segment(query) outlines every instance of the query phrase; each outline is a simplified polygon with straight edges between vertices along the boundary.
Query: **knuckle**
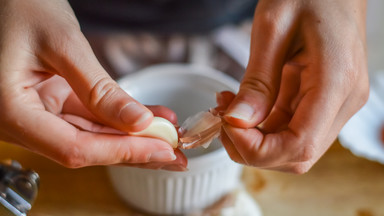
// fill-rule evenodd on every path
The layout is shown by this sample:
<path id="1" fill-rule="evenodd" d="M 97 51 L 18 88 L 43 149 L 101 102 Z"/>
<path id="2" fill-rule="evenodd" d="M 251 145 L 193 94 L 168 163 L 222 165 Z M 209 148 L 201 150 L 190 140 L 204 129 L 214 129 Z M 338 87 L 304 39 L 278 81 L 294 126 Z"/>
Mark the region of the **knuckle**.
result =
<path id="1" fill-rule="evenodd" d="M 298 163 L 300 164 L 293 165 L 289 170 L 291 173 L 301 175 L 307 173 L 310 169 L 311 167 L 312 166 L 305 163 Z"/>
<path id="2" fill-rule="evenodd" d="M 60 34 L 61 41 L 64 43 L 72 43 L 83 39 L 82 35 L 83 35 L 80 30 L 81 29 L 70 27 L 63 27 L 61 28 L 60 28 L 58 33 Z"/>
<path id="3" fill-rule="evenodd" d="M 80 40 L 82 39 L 82 34 L 80 30 L 75 28 L 68 28 L 65 26 L 61 26 L 63 27 L 59 27 L 53 34 L 56 34 L 48 37 L 49 41 L 51 45 L 56 45 L 59 52 L 60 51 L 66 50 L 64 48 L 72 47 L 71 44 L 75 43 Z"/>
<path id="4" fill-rule="evenodd" d="M 266 1 L 261 3 L 256 10 L 254 22 L 255 27 L 263 32 L 262 34 L 267 36 L 272 39 L 275 39 L 275 36 L 286 34 L 288 28 L 291 26 L 292 20 L 296 18 L 298 13 L 294 10 L 298 9 L 293 5 L 285 1 L 281 1 L 277 4 L 272 1 Z"/>
<path id="5" fill-rule="evenodd" d="M 119 88 L 116 83 L 109 78 L 107 77 L 103 77 L 105 78 L 100 78 L 92 87 L 89 95 L 88 104 L 92 107 L 98 108 L 99 107 L 106 103 L 110 102 L 115 94 L 116 94 Z"/>
<path id="6" fill-rule="evenodd" d="M 131 145 L 127 145 L 127 147 L 123 148 L 118 148 L 119 150 L 118 152 L 119 154 L 117 158 L 123 162 L 129 163 L 133 163 L 137 161 L 140 161 L 139 158 L 135 158 L 133 154 L 132 156 L 132 151 L 129 146 Z M 146 159 L 142 159 L 143 162 L 148 162 L 148 158 L 144 158 Z"/>
<path id="7" fill-rule="evenodd" d="M 76 144 L 72 144 L 68 146 L 65 152 L 63 152 L 59 160 L 59 163 L 68 168 L 80 168 L 86 166 L 86 162 L 84 154 L 82 152 L 80 147 Z"/>
<path id="8" fill-rule="evenodd" d="M 87 49 L 88 42 L 83 34 L 79 29 L 71 27 L 70 28 L 64 27 L 59 27 L 55 32 L 48 35 L 43 38 L 47 41 L 41 42 L 46 45 L 52 56 L 62 60 L 70 62 L 73 58 L 73 54 L 78 52 L 79 49 Z"/>
<path id="9" fill-rule="evenodd" d="M 312 144 L 306 144 L 302 149 L 298 155 L 297 161 L 301 162 L 305 162 L 309 161 L 313 159 L 315 155 L 315 151 Z"/>
<path id="10" fill-rule="evenodd" d="M 275 10 L 268 9 L 270 10 L 265 10 L 261 13 L 258 13 L 255 18 L 256 22 L 256 28 L 262 30 L 263 30 L 264 33 L 270 37 L 272 37 L 275 35 L 277 35 L 280 30 L 279 29 L 277 20 L 279 20 L 279 17 Z"/>
<path id="11" fill-rule="evenodd" d="M 273 88 L 272 87 L 272 83 L 266 79 L 263 79 L 260 73 L 259 72 L 260 76 L 248 76 L 243 82 L 241 88 L 263 93 L 265 95 L 274 95 L 276 94 L 276 90 Z"/>
<path id="12" fill-rule="evenodd" d="M 149 157 L 151 156 L 146 153 L 141 152 L 142 149 L 137 149 L 133 143 L 134 143 L 138 142 L 137 138 L 133 137 L 128 137 L 121 139 L 120 142 L 115 143 L 114 148 L 110 149 L 109 150 L 109 154 L 111 158 L 113 158 L 114 163 L 144 163 L 149 162 Z M 145 146 L 144 149 L 146 149 Z"/>
<path id="13" fill-rule="evenodd" d="M 50 112 L 54 114 L 59 114 L 62 108 L 62 104 L 59 98 L 51 96 L 49 96 L 42 98 L 42 99 L 45 109 L 49 112 Z"/>
<path id="14" fill-rule="evenodd" d="M 290 161 L 293 162 L 297 162 L 301 163 L 311 161 L 316 156 L 316 152 L 314 147 L 316 146 L 316 140 L 313 138 L 306 138 L 305 136 L 301 135 L 297 135 L 296 138 L 287 143 L 287 147 L 290 152 L 296 152 L 296 154 L 292 155 L 294 157 L 291 157 Z"/>

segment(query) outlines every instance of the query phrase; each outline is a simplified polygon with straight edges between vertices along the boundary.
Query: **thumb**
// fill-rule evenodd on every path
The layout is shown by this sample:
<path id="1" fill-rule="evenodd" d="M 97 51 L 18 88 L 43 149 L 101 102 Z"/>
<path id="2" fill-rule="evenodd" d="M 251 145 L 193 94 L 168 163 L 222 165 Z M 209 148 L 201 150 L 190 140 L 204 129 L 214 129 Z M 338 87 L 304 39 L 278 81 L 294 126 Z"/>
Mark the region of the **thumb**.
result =
<path id="1" fill-rule="evenodd" d="M 284 22 L 289 19 L 273 20 L 270 16 L 271 12 L 265 12 L 263 5 L 259 5 L 256 10 L 252 29 L 251 42 L 251 52 L 247 68 L 238 93 L 226 111 L 224 118 L 228 123 L 236 127 L 249 128 L 254 127 L 263 121 L 269 114 L 276 100 L 279 90 L 282 70 L 284 63 L 291 36 L 289 29 L 289 23 Z M 269 16 L 267 19 L 265 16 Z"/>
<path id="2" fill-rule="evenodd" d="M 49 60 L 59 75 L 65 78 L 84 105 L 102 122 L 117 129 L 124 131 L 139 131 L 147 127 L 152 120 L 153 116 L 152 112 L 143 105 L 136 101 L 125 92 L 118 85 L 108 74 L 99 63 L 92 50 L 88 42 L 80 30 L 72 34 L 58 46 L 52 46 L 56 49 L 48 49 L 52 51 L 49 56 Z"/>

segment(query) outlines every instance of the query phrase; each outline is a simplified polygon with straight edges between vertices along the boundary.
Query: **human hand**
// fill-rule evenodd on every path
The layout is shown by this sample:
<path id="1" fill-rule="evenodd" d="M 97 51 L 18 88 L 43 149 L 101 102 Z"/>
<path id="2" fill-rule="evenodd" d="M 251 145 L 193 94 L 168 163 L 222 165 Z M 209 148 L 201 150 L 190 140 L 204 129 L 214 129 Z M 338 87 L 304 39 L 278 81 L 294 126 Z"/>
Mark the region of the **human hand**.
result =
<path id="1" fill-rule="evenodd" d="M 251 41 L 251 56 L 239 92 L 236 96 L 227 92 L 219 95 L 218 100 L 220 106 L 227 108 L 224 117 L 227 124 L 221 134 L 222 141 L 228 153 L 234 161 L 252 166 L 296 173 L 305 173 L 319 159 L 332 143 L 347 120 L 364 105 L 367 99 L 369 86 L 367 70 L 365 36 L 365 19 L 366 1 L 358 0 L 321 0 L 316 1 L 296 0 L 281 1 L 275 0 L 260 0 L 255 12 Z"/>
<path id="2" fill-rule="evenodd" d="M 109 76 L 99 63 L 86 39 L 80 30 L 79 25 L 67 1 L 63 0 L 0 0 L 0 15 L 2 20 L 0 26 L 0 139 L 18 144 L 32 151 L 45 156 L 65 166 L 73 168 L 94 165 L 121 164 L 151 168 L 166 168 L 182 170 L 186 165 L 186 157 L 179 151 L 174 151 L 169 144 L 157 139 L 129 136 L 125 133 L 139 131 L 147 127 L 153 119 L 153 114 L 166 118 L 172 122 L 176 122 L 176 115 L 170 110 L 163 107 L 153 107 L 149 109 L 136 101 L 123 91 Z"/>

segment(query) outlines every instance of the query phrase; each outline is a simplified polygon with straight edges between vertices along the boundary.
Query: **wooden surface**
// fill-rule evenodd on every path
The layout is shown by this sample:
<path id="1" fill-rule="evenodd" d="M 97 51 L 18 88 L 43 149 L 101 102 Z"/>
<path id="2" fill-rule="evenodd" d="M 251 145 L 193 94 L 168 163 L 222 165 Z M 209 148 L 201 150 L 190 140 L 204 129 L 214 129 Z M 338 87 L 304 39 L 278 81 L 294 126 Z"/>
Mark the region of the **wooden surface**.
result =
<path id="1" fill-rule="evenodd" d="M 296 175 L 260 170 L 253 168 L 244 168 L 243 179 L 247 189 L 260 205 L 265 216 L 305 216 L 323 216 L 339 215 L 344 216 L 384 216 L 384 166 L 380 164 L 356 157 L 347 150 L 343 148 L 336 142 L 314 167 L 305 175 Z M 121 201 L 114 192 L 107 177 L 105 167 L 92 167 L 73 170 L 64 168 L 44 158 L 12 145 L 0 143 L 0 160 L 11 158 L 17 160 L 25 167 L 32 168 L 40 174 L 41 184 L 38 197 L 29 215 L 35 216 L 40 215 L 79 215 L 83 216 L 92 215 L 141 215 L 134 212 Z"/>

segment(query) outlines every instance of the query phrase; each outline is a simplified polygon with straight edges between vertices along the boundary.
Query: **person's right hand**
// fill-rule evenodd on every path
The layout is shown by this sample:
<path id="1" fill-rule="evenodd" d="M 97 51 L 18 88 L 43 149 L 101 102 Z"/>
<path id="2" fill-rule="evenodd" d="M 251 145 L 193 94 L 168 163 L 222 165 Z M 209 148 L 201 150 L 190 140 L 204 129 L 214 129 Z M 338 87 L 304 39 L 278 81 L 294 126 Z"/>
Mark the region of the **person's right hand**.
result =
<path id="1" fill-rule="evenodd" d="M 125 133 L 139 131 L 147 127 L 153 119 L 153 114 L 162 116 L 175 123 L 176 115 L 170 110 L 163 107 L 154 107 L 150 110 L 136 101 L 123 91 L 110 77 L 97 60 L 89 44 L 81 31 L 76 18 L 67 1 L 63 0 L 0 0 L 0 113 L 0 140 L 16 143 L 32 151 L 45 156 L 67 167 L 73 168 L 94 165 L 123 164 L 151 168 L 160 168 L 176 170 L 183 170 L 186 165 L 186 157 L 179 151 L 174 151 L 169 144 L 157 139 L 129 136 Z"/>

